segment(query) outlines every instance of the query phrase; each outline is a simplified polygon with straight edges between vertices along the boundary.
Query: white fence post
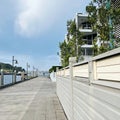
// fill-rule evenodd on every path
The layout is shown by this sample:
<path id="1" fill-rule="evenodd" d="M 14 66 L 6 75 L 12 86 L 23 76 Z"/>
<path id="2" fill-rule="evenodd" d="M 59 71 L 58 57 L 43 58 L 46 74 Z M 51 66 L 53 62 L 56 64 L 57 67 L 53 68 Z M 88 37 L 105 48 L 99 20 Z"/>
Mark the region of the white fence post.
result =
<path id="1" fill-rule="evenodd" d="M 24 81 L 25 77 L 24 72 L 25 71 L 21 72 L 21 80 Z"/>
<path id="2" fill-rule="evenodd" d="M 59 68 L 57 66 L 56 69 L 56 77 L 58 74 Z"/>
<path id="3" fill-rule="evenodd" d="M 56 67 L 56 92 L 58 96 L 58 81 L 57 77 L 59 76 L 59 69 L 60 68 Z"/>
<path id="4" fill-rule="evenodd" d="M 63 68 L 63 75 L 65 78 L 65 68 Z"/>
<path id="5" fill-rule="evenodd" d="M 88 64 L 88 75 L 89 73 L 88 77 L 89 81 L 89 85 L 91 85 L 91 81 L 92 81 L 94 77 L 93 78 L 94 73 L 93 66 L 93 61 L 89 61 Z"/>
<path id="6" fill-rule="evenodd" d="M 16 83 L 16 69 L 14 72 L 13 83 L 13 84 Z"/>
<path id="7" fill-rule="evenodd" d="M 76 61 L 76 57 L 70 57 L 69 60 L 69 65 L 70 73 L 70 77 L 71 91 L 71 120 L 74 120 L 74 112 L 73 99 L 73 65 Z"/>
<path id="8" fill-rule="evenodd" d="M 93 67 L 93 80 L 97 80 L 97 65 L 96 61 L 92 61 Z"/>

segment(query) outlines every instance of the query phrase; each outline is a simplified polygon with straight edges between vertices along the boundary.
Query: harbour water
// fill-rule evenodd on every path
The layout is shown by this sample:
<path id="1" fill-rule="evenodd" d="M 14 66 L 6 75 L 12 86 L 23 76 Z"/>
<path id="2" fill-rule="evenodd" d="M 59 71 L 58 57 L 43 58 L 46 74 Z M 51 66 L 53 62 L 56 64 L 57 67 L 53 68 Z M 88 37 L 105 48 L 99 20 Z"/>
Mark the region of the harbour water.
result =
<path id="1" fill-rule="evenodd" d="M 4 85 L 6 85 L 12 83 L 12 75 L 4 75 Z M 16 76 L 16 81 L 18 81 L 16 82 L 21 81 L 21 76 Z"/>

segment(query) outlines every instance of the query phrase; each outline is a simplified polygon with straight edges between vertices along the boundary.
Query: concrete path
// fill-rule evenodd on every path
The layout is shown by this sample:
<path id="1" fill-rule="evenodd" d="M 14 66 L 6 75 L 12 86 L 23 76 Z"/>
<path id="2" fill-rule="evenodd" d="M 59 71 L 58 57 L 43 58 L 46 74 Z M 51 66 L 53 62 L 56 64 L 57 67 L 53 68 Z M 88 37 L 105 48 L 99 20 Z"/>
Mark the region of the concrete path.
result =
<path id="1" fill-rule="evenodd" d="M 59 101 L 56 95 L 55 88 L 55 83 L 53 83 L 47 78 L 36 78 L 32 80 L 31 80 L 18 84 L 15 85 L 8 88 L 2 89 L 0 91 L 0 120 L 67 120 L 64 114 L 63 110 Z"/>

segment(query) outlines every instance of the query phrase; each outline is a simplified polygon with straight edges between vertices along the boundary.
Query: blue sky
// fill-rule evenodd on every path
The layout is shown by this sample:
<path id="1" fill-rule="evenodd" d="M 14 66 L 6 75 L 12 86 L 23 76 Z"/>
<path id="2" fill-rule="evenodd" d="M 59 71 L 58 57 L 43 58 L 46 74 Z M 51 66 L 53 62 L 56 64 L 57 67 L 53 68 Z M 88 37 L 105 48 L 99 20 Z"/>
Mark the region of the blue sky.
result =
<path id="1" fill-rule="evenodd" d="M 13 54 L 19 63 L 17 66 L 21 66 L 25 68 L 27 61 L 30 65 L 32 70 L 32 66 L 34 66 L 40 70 L 47 70 L 53 65 L 60 65 L 59 56 L 57 56 L 57 52 L 59 51 L 59 42 L 63 41 L 66 33 L 66 24 L 67 20 L 72 19 L 73 19 L 76 13 L 79 12 L 85 13 L 85 6 L 91 1 L 89 0 L 38 0 L 0 0 L 0 62 L 4 62 L 12 64 L 11 63 L 11 61 Z"/>

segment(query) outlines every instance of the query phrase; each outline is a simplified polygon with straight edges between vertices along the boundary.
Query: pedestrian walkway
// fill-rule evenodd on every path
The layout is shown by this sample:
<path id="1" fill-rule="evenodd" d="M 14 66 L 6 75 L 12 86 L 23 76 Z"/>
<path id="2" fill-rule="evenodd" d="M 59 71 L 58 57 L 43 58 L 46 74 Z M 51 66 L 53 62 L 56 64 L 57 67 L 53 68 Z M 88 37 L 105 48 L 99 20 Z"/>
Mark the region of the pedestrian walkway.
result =
<path id="1" fill-rule="evenodd" d="M 0 90 L 0 120 L 67 120 L 64 113 L 63 109 L 56 95 L 55 83 L 53 83 L 47 78 L 40 77 L 32 80 L 27 81 L 7 88 L 3 89 Z"/>

